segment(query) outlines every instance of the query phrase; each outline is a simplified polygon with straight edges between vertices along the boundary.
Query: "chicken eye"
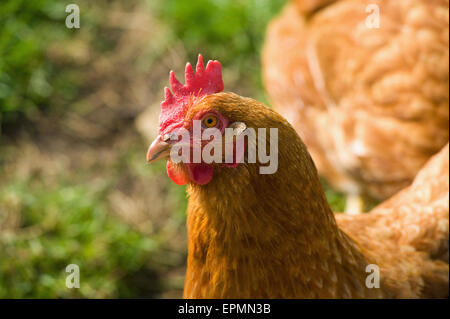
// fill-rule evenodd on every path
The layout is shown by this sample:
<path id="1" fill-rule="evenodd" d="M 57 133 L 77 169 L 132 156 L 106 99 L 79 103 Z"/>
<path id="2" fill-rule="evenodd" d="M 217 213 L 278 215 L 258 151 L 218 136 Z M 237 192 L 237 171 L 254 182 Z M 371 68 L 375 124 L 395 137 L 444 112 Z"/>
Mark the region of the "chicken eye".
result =
<path id="1" fill-rule="evenodd" d="M 217 125 L 217 121 L 218 121 L 217 117 L 213 115 L 207 115 L 202 121 L 203 125 L 208 128 L 215 127 Z"/>

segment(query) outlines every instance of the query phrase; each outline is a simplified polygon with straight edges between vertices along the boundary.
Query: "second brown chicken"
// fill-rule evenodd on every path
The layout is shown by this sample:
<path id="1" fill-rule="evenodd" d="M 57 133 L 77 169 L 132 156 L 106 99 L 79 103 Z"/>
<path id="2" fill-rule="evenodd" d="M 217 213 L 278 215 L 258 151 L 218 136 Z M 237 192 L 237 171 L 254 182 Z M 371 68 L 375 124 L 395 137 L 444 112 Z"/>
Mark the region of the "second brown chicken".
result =
<path id="1" fill-rule="evenodd" d="M 449 0 L 404 0 L 400 1 L 384 0 L 349 0 L 331 1 L 297 0 L 288 4 L 281 13 L 269 26 L 263 51 L 263 73 L 265 86 L 274 107 L 292 123 L 306 144 L 321 174 L 335 188 L 355 198 L 363 194 L 379 200 L 385 199 L 410 183 L 422 165 L 448 142 L 449 106 L 449 51 L 448 47 L 449 23 Z M 349 207 L 350 211 L 358 211 L 359 207 Z"/>

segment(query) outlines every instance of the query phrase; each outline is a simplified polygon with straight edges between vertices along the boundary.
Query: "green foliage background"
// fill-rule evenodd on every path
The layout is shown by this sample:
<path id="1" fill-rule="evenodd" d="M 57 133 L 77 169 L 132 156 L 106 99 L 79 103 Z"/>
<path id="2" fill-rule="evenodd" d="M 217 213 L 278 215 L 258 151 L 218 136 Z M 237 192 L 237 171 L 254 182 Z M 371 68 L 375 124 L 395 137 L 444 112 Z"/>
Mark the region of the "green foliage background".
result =
<path id="1" fill-rule="evenodd" d="M 18 121 L 21 115 L 30 115 L 35 108 L 46 109 L 49 105 L 50 98 L 55 89 L 54 84 L 57 80 L 57 67 L 45 58 L 45 51 L 49 41 L 58 41 L 70 35 L 64 28 L 59 27 L 65 18 L 65 6 L 62 2 L 47 0 L 30 1 L 22 0 L 2 1 L 0 5 L 0 23 L 1 27 L 0 38 L 0 123 Z"/>

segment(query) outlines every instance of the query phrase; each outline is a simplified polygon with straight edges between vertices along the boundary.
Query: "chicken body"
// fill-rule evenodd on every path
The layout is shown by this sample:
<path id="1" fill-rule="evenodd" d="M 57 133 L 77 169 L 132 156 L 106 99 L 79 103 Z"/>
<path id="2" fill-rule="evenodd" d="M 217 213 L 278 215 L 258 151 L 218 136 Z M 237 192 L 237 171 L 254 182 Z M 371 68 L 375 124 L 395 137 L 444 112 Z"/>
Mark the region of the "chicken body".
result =
<path id="1" fill-rule="evenodd" d="M 263 54 L 263 71 L 265 87 L 274 106 L 295 128 L 307 146 L 321 175 L 334 187 L 348 194 L 366 194 L 378 200 L 383 200 L 410 184 L 418 171 L 431 156 L 436 153 L 448 142 L 449 106 L 449 83 L 448 0 L 337 0 L 298 0 L 290 2 L 268 28 Z M 379 15 L 379 28 L 375 22 L 377 7 Z"/>
<path id="2" fill-rule="evenodd" d="M 356 241 L 367 255 L 373 256 L 374 263 L 380 266 L 380 273 L 386 276 L 385 284 L 392 296 L 405 298 L 414 297 L 445 297 L 448 292 L 448 274 L 449 248 L 448 243 L 449 227 L 449 146 L 448 144 L 422 168 L 411 185 L 377 207 L 368 214 L 353 216 L 337 214 L 336 217 L 339 227 Z M 402 281 L 393 278 L 411 278 Z"/>
<path id="3" fill-rule="evenodd" d="M 190 183 L 188 187 L 189 200 L 187 221 L 188 231 L 188 261 L 184 294 L 185 298 L 391 298 L 442 297 L 448 296 L 448 146 L 429 163 L 411 186 L 366 215 L 338 217 L 338 224 L 328 205 L 314 164 L 305 146 L 291 125 L 280 115 L 256 101 L 229 93 L 218 93 L 207 96 L 191 108 L 185 117 L 185 122 L 190 122 L 198 112 L 219 112 L 234 122 L 244 122 L 248 128 L 278 128 L 278 171 L 274 174 L 259 174 L 260 163 L 251 164 L 246 161 L 235 168 L 217 168 L 213 179 L 206 185 Z M 380 288 L 369 288 L 366 283 L 369 265 L 376 265 L 380 272 Z"/>

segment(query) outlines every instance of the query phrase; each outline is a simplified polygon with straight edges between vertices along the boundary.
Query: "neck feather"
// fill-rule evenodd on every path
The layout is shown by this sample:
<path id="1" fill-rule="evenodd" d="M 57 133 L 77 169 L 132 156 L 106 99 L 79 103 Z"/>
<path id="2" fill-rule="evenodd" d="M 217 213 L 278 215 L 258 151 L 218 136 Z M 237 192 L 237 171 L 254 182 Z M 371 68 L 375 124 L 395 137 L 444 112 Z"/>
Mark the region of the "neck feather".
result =
<path id="1" fill-rule="evenodd" d="M 203 186 L 189 185 L 188 192 L 190 197 L 188 211 L 188 266 L 185 285 L 184 298 L 273 298 L 362 297 L 368 292 L 364 287 L 366 261 L 357 246 L 337 227 L 334 216 L 328 204 L 313 163 L 300 139 L 284 151 L 280 145 L 279 170 L 273 175 L 259 175 L 257 164 L 242 164 L 236 169 L 220 169 L 215 175 L 211 183 Z"/>

